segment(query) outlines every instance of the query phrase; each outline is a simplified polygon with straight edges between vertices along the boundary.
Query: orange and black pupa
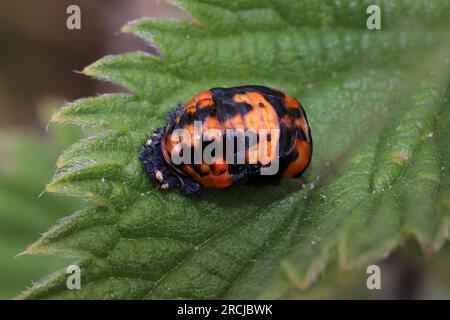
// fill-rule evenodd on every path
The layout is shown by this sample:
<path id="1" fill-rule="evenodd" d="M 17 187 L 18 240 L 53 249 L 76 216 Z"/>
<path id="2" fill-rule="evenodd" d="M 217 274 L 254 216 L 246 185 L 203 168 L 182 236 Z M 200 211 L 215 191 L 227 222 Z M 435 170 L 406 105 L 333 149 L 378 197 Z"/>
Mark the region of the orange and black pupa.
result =
<path id="1" fill-rule="evenodd" d="M 157 129 L 143 147 L 140 157 L 149 176 L 164 189 L 179 187 L 184 194 L 197 194 L 205 187 L 225 188 L 237 183 L 241 184 L 251 180 L 275 180 L 299 177 L 310 164 L 313 146 L 310 129 L 304 109 L 298 100 L 281 91 L 263 86 L 248 85 L 228 88 L 214 88 L 199 93 L 185 105 L 178 104 L 167 118 L 166 126 Z M 231 128 L 245 132 L 250 130 L 256 134 L 256 145 L 262 142 L 259 132 L 271 132 L 278 129 L 277 140 L 267 133 L 266 144 L 277 147 L 278 152 L 265 162 L 260 156 L 251 157 L 251 153 L 258 149 L 246 140 L 244 145 L 245 153 L 245 163 L 238 163 L 227 161 L 230 155 L 224 147 L 220 161 L 208 162 L 195 162 L 192 155 L 198 151 L 202 153 L 208 144 L 202 143 L 198 144 L 193 140 L 182 141 L 181 137 L 177 138 L 186 150 L 192 151 L 188 160 L 175 164 L 171 157 L 175 147 L 173 140 L 174 134 L 179 129 L 183 129 L 194 136 L 194 123 L 200 123 L 203 132 L 214 128 L 225 141 Z M 261 174 L 264 168 L 270 165 L 274 161 L 278 161 L 278 171 L 270 176 Z M 256 160 L 250 163 L 249 158 Z M 230 159 L 235 159 L 236 153 Z M 235 147 L 233 153 L 238 152 Z"/>

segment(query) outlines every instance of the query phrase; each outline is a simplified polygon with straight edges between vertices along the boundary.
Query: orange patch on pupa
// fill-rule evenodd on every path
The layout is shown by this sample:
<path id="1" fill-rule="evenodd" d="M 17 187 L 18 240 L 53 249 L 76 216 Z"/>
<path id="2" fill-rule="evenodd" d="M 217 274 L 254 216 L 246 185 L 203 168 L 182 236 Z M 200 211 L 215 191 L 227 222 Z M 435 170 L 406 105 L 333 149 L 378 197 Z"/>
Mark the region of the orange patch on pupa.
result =
<path id="1" fill-rule="evenodd" d="M 283 171 L 282 176 L 284 178 L 291 178 L 296 176 L 305 170 L 308 165 L 310 161 L 311 153 L 311 144 L 305 141 L 303 141 L 297 138 L 295 142 L 295 147 L 297 151 L 298 155 L 297 159 L 289 164 L 289 166 Z"/>

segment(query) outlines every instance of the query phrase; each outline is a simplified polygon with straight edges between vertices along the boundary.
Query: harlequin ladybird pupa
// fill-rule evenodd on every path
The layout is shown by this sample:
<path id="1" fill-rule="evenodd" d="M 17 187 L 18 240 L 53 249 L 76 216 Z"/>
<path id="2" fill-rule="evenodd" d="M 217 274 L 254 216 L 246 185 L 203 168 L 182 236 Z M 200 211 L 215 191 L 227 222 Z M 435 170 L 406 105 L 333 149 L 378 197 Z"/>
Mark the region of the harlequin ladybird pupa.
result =
<path id="1" fill-rule="evenodd" d="M 199 93 L 184 106 L 179 103 L 168 116 L 165 127 L 158 128 L 146 142 L 139 156 L 149 176 L 160 185 L 161 189 L 179 187 L 184 194 L 197 194 L 205 187 L 225 188 L 235 184 L 257 179 L 274 180 L 299 177 L 307 168 L 311 160 L 313 146 L 310 129 L 304 109 L 298 100 L 281 91 L 267 87 L 250 85 L 230 88 L 214 88 Z M 264 174 L 271 167 L 276 167 L 276 172 Z M 242 142 L 242 148 L 237 148 L 238 140 Z"/>

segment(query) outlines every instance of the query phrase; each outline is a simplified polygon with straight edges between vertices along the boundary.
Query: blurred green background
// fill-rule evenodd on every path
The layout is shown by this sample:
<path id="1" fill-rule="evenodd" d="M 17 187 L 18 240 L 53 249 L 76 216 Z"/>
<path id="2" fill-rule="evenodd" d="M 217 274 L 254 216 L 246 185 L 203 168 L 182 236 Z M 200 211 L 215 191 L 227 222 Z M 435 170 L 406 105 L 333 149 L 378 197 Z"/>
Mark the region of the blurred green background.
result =
<path id="1" fill-rule="evenodd" d="M 80 129 L 72 127 L 50 127 L 47 132 L 47 121 L 51 113 L 67 101 L 104 92 L 124 91 L 120 87 L 94 80 L 74 72 L 105 55 L 138 50 L 157 52 L 138 39 L 126 34 L 119 34 L 120 27 L 128 21 L 144 16 L 173 17 L 188 17 L 182 11 L 160 0 L 140 0 L 122 1 L 118 0 L 74 1 L 49 0 L 31 1 L 27 0 L 9 1 L 1 0 L 0 5 L 0 40 L 2 44 L 0 52 L 0 299 L 11 299 L 36 280 L 66 265 L 68 261 L 61 258 L 18 255 L 58 220 L 82 207 L 80 200 L 41 193 L 54 172 L 54 164 L 61 151 L 84 134 Z M 409 243 L 381 263 L 383 270 L 383 291 L 369 291 L 366 287 L 366 274 L 364 270 L 340 273 L 332 266 L 307 293 L 292 292 L 284 298 L 309 298 L 426 299 L 431 298 L 450 299 L 450 246 L 446 246 L 440 254 L 434 257 L 424 257 L 414 243 Z M 80 5 L 82 13 L 82 29 L 71 31 L 65 27 L 66 9 L 69 4 Z"/>
<path id="2" fill-rule="evenodd" d="M 36 280 L 64 266 L 66 261 L 53 257 L 40 257 L 25 255 L 15 256 L 20 253 L 43 232 L 53 225 L 57 219 L 74 211 L 80 206 L 79 199 L 66 199 L 45 194 L 39 196 L 46 182 L 52 174 L 52 164 L 60 151 L 75 138 L 79 135 L 78 130 L 70 128 L 51 130 L 46 138 L 39 137 L 35 132 L 23 128 L 19 129 L 1 130 L 0 135 L 0 152 L 1 156 L 0 179 L 0 298 L 12 298 L 21 290 L 30 285 L 32 279 Z"/>

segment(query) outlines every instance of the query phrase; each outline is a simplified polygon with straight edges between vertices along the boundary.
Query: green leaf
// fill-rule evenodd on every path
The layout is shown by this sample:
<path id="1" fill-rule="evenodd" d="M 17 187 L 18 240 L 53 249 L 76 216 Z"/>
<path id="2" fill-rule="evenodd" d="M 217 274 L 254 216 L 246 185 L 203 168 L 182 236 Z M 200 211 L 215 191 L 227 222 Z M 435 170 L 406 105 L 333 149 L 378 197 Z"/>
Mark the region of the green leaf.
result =
<path id="1" fill-rule="evenodd" d="M 289 291 L 307 288 L 330 260 L 336 260 L 342 269 L 363 266 L 386 255 L 413 235 L 427 253 L 436 252 L 443 243 L 450 217 L 450 140 L 448 90 L 449 76 L 448 1 L 328 1 L 256 1 L 184 0 L 176 2 L 196 18 L 196 22 L 167 20 L 141 19 L 127 25 L 122 29 L 155 43 L 162 53 L 162 58 L 139 52 L 105 57 L 83 70 L 87 75 L 121 84 L 134 94 L 102 95 L 69 103 L 53 116 L 52 121 L 105 128 L 99 134 L 76 143 L 59 157 L 55 177 L 47 187 L 47 191 L 91 199 L 92 206 L 65 219 L 27 249 L 28 253 L 75 257 L 82 270 L 82 290 L 67 290 L 65 272 L 51 276 L 22 294 L 20 298 L 133 298 L 137 299 L 186 298 L 190 299 L 283 297 Z M 211 87 L 259 84 L 282 89 L 297 97 L 306 108 L 315 144 L 312 166 L 302 178 L 283 182 L 279 185 L 238 186 L 225 190 L 207 190 L 196 199 L 183 196 L 176 191 L 160 191 L 147 177 L 138 158 L 140 150 L 154 129 L 163 124 L 166 114 L 179 102 L 186 102 L 198 92 Z M 383 14 L 383 28 L 379 33 L 365 28 L 366 7 L 374 2 L 380 4 Z"/>

